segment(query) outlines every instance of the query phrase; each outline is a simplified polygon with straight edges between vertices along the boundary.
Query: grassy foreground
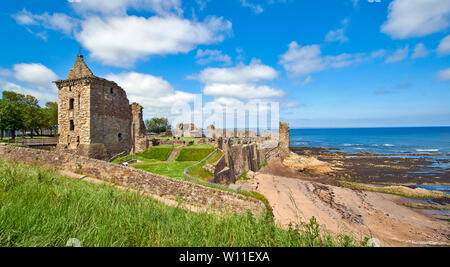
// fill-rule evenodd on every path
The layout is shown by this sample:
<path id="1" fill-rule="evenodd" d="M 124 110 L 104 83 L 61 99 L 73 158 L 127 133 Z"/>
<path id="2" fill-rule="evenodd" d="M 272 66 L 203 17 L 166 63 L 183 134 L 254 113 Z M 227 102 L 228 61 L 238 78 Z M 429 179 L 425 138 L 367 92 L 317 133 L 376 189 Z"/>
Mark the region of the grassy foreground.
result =
<path id="1" fill-rule="evenodd" d="M 321 231 L 314 220 L 298 229 L 282 230 L 275 225 L 271 216 L 267 215 L 255 220 L 252 215 L 242 216 L 234 214 L 223 217 L 204 213 L 195 213 L 168 206 L 135 193 L 124 191 L 105 185 L 98 185 L 79 180 L 64 177 L 56 172 L 46 170 L 33 166 L 0 159 L 0 246 L 65 246 L 70 237 L 79 239 L 83 246 L 352 246 L 361 244 L 344 235 L 331 235 Z"/>

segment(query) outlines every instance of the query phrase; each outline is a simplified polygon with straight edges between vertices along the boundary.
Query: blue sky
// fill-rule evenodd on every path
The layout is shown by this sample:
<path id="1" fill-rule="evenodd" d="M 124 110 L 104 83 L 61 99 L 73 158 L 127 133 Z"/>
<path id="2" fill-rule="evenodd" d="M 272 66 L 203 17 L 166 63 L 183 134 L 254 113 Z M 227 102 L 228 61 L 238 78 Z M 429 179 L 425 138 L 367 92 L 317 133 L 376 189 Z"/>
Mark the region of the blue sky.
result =
<path id="1" fill-rule="evenodd" d="M 57 91 L 51 81 L 65 78 L 74 62 L 80 44 L 86 60 L 95 75 L 116 81 L 127 91 L 129 99 L 141 103 L 145 109 L 145 117 L 174 115 L 169 107 L 173 104 L 192 103 L 195 94 L 202 94 L 205 108 L 228 104 L 232 106 L 263 101 L 276 101 L 280 103 L 280 118 L 296 127 L 450 126 L 450 0 L 383 0 L 379 1 L 359 0 L 319 0 L 315 1 L 297 0 L 116 0 L 104 1 L 96 0 L 20 1 L 4 2 L 0 16 L 2 40 L 0 44 L 0 90 L 13 90 L 37 96 L 43 102 L 56 99 Z"/>

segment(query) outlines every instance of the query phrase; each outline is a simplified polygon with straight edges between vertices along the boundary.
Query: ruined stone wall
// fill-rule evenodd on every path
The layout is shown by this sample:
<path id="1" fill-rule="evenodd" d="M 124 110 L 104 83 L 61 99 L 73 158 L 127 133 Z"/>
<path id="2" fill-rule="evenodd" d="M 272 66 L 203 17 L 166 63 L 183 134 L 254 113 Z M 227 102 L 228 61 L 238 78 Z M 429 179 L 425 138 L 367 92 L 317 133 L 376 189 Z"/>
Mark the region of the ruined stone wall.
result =
<path id="1" fill-rule="evenodd" d="M 289 125 L 288 123 L 282 122 L 280 120 L 279 131 L 279 144 L 280 156 L 283 160 L 285 158 L 289 155 L 290 149 L 290 136 L 289 129 L 290 131 Z"/>
<path id="2" fill-rule="evenodd" d="M 259 144 L 255 143 L 245 144 L 233 144 L 228 140 L 219 140 L 218 148 L 223 151 L 223 155 L 216 165 L 214 175 L 212 182 L 227 185 L 236 181 L 236 179 L 244 173 L 250 170 L 255 172 L 259 170 L 260 166 L 271 158 L 278 156 L 278 148 L 261 148 Z"/>
<path id="3" fill-rule="evenodd" d="M 117 183 L 126 186 L 142 189 L 149 193 L 169 199 L 178 200 L 183 203 L 221 213 L 226 212 L 236 212 L 244 215 L 249 209 L 253 214 L 261 215 L 265 210 L 265 206 L 261 201 L 235 193 L 220 190 L 192 183 L 158 175 L 139 170 L 133 168 L 68 153 L 64 153 L 60 151 L 54 152 L 19 147 L 5 146 L 0 146 L 0 157 L 13 160 L 29 163 L 38 163 L 47 167 L 58 168 L 73 172 L 76 172 Z"/>
<path id="4" fill-rule="evenodd" d="M 143 120 L 143 107 L 136 103 L 132 103 L 130 107 L 131 108 L 132 122 L 131 129 L 132 141 L 131 139 L 132 145 L 132 153 L 137 153 L 145 151 L 149 146 L 149 142 L 146 136 L 146 129 L 145 124 Z"/>
<path id="5" fill-rule="evenodd" d="M 128 99 L 124 90 L 117 85 L 116 83 L 102 79 L 92 79 L 90 94 L 91 102 L 90 114 L 91 118 L 91 137 L 91 144 L 104 144 L 108 155 L 110 157 L 122 152 L 130 152 L 132 140 L 131 131 L 131 111 Z"/>

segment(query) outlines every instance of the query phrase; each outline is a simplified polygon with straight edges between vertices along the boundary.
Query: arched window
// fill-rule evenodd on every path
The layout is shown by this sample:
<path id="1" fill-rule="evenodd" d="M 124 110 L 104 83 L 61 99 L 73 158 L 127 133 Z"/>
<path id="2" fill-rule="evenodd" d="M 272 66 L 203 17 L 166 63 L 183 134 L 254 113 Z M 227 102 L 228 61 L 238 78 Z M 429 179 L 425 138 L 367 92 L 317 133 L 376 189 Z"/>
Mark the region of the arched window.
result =
<path id="1" fill-rule="evenodd" d="M 119 142 L 122 141 L 122 134 L 120 133 L 118 133 L 118 140 Z"/>

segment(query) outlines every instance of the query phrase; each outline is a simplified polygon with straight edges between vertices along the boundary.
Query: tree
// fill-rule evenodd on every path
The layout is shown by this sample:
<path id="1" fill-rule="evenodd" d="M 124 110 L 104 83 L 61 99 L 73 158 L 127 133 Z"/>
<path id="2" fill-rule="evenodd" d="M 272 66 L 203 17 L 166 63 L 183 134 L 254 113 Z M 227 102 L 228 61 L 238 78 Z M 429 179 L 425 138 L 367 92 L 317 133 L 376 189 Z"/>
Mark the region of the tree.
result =
<path id="1" fill-rule="evenodd" d="M 149 131 L 155 133 L 161 133 L 166 131 L 170 129 L 171 127 L 168 122 L 168 119 L 166 118 L 153 118 L 150 120 L 146 120 L 145 123 L 148 130 Z"/>
<path id="2" fill-rule="evenodd" d="M 23 124 L 24 130 L 27 130 L 31 132 L 31 137 L 33 137 L 33 130 L 36 130 L 42 126 L 42 121 L 43 113 L 38 103 L 38 99 L 33 96 L 29 95 L 25 95 L 27 96 L 23 96 L 22 104 L 21 105 L 23 109 Z"/>
<path id="3" fill-rule="evenodd" d="M 15 132 L 19 129 L 23 129 L 23 114 L 21 106 L 18 102 L 8 101 L 8 98 L 5 99 L 5 91 L 4 91 L 0 106 L 0 126 L 1 130 L 6 130 L 12 132 L 12 139 L 15 139 Z"/>
<path id="4" fill-rule="evenodd" d="M 58 104 L 55 102 L 47 102 L 45 106 L 42 110 L 43 115 L 41 121 L 41 129 L 49 129 L 52 133 L 57 132 L 58 126 Z"/>
<path id="5" fill-rule="evenodd" d="M 1 98 L 0 101 L 0 140 L 3 140 L 4 136 L 4 132 L 7 126 L 3 116 L 2 115 L 3 110 L 5 103 Z"/>

